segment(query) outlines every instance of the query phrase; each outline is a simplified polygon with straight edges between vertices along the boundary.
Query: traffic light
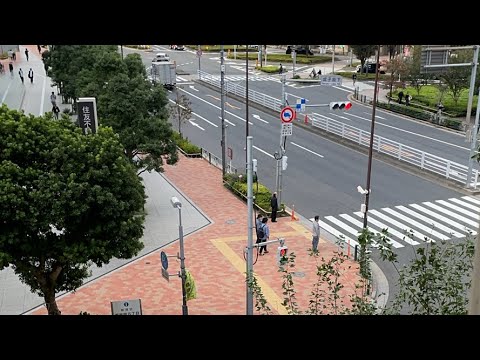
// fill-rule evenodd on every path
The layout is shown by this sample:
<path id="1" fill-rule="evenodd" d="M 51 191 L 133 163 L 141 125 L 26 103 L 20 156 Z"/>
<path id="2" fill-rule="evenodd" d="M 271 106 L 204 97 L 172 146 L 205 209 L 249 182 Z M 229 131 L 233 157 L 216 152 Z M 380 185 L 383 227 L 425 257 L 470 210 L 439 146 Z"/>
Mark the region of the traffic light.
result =
<path id="1" fill-rule="evenodd" d="M 277 262 L 278 266 L 284 265 L 287 260 L 286 256 L 287 256 L 288 251 L 288 247 L 286 246 L 281 246 L 277 248 Z"/>
<path id="2" fill-rule="evenodd" d="M 287 165 L 287 163 L 288 157 L 284 155 L 283 157 L 282 155 L 282 170 L 286 170 L 287 168 L 288 163 Z"/>
<path id="3" fill-rule="evenodd" d="M 337 109 L 344 110 L 349 110 L 352 106 L 351 102 L 347 101 L 343 101 L 345 102 L 330 102 L 330 104 L 329 106 L 331 110 L 339 110 Z"/>

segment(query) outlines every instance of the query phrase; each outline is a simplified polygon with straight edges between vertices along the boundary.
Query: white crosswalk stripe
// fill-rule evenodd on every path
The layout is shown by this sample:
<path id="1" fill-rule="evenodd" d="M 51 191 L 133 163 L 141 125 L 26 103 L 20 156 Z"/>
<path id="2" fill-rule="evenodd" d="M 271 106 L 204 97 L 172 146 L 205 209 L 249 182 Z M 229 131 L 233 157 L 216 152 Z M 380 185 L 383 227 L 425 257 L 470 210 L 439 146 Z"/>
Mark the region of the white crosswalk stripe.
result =
<path id="1" fill-rule="evenodd" d="M 409 245 L 417 245 L 425 242 L 446 241 L 452 238 L 462 238 L 470 234 L 475 237 L 480 219 L 480 200 L 471 196 L 464 196 L 460 198 L 451 198 L 447 200 L 439 200 L 417 204 L 401 205 L 379 209 L 371 209 L 368 213 L 368 226 L 374 233 L 379 232 L 383 229 L 388 229 L 388 240 L 394 248 L 401 248 Z M 319 221 L 320 228 L 338 238 L 343 235 L 345 241 L 350 242 L 351 246 L 358 245 L 357 237 L 363 226 L 363 222 L 358 219 L 363 219 L 364 214 L 358 211 L 353 213 L 356 217 L 344 213 L 337 216 L 326 216 Z"/>

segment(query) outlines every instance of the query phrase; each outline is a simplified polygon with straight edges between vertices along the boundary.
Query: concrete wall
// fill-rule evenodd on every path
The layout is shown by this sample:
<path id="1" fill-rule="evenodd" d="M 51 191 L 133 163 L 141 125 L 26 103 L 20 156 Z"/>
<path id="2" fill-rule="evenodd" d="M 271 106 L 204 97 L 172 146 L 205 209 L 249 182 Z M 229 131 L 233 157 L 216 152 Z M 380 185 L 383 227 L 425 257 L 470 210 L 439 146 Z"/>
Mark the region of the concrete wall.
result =
<path id="1" fill-rule="evenodd" d="M 19 51 L 19 45 L 0 45 L 0 54 L 6 53 L 10 50 Z"/>

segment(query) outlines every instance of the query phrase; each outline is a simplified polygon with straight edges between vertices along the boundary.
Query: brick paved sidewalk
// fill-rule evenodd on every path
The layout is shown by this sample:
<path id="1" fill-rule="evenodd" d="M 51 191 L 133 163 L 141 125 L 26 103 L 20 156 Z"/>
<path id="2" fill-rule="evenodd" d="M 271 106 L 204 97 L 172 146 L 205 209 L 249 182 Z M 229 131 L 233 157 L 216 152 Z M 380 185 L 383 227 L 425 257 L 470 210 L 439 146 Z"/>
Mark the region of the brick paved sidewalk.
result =
<path id="1" fill-rule="evenodd" d="M 187 196 L 212 220 L 212 224 L 190 235 L 185 238 L 185 261 L 187 269 L 191 271 L 196 283 L 197 299 L 188 302 L 189 314 L 227 315 L 231 314 L 244 315 L 246 310 L 245 289 L 245 262 L 243 258 L 243 250 L 247 243 L 247 209 L 246 204 L 233 195 L 221 183 L 221 171 L 201 159 L 191 159 L 182 157 L 176 166 L 166 166 L 165 174 L 168 179 Z M 82 310 L 94 314 L 111 314 L 110 301 L 141 298 L 143 314 L 171 314 L 180 315 L 182 306 L 181 283 L 179 277 L 172 277 L 168 283 L 161 275 L 160 250 L 137 260 L 80 288 L 76 293 L 67 294 L 58 300 L 59 307 L 63 314 L 79 314 Z M 294 278 L 300 310 L 308 307 L 308 295 L 316 279 L 315 272 L 315 260 L 307 255 L 307 250 L 311 245 L 311 231 L 299 223 L 287 218 L 279 218 L 277 223 L 269 223 L 271 231 L 271 240 L 276 236 L 285 237 L 289 250 L 297 255 L 297 270 L 305 273 L 304 277 Z M 264 293 L 275 313 L 286 314 L 285 310 L 280 304 L 282 300 L 281 276 L 276 265 L 276 244 L 269 245 L 269 254 L 259 257 L 254 267 L 258 279 Z M 354 292 L 354 284 L 358 281 L 357 264 L 349 260 L 344 265 L 353 267 L 346 270 L 340 282 L 345 285 L 343 294 L 347 295 Z M 328 259 L 338 247 L 321 238 L 319 246 L 320 254 Z M 163 249 L 169 255 L 177 254 L 179 243 L 174 243 Z M 169 271 L 171 274 L 179 270 L 179 262 L 170 257 Z M 32 312 L 36 314 L 47 314 L 44 306 Z"/>

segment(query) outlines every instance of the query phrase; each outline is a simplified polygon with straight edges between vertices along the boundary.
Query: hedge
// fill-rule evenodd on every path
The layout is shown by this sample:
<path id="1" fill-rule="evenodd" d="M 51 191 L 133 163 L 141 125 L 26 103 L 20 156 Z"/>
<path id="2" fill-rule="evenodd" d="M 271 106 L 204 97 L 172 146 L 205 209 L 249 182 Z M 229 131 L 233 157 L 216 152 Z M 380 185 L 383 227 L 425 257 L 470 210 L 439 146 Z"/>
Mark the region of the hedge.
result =
<path id="1" fill-rule="evenodd" d="M 254 175 L 253 193 L 255 197 L 254 201 L 256 205 L 262 209 L 267 212 L 271 210 L 270 202 L 272 195 L 272 193 L 267 187 L 260 183 L 258 183 L 258 192 L 257 189 L 257 179 Z M 224 177 L 224 181 L 227 187 L 235 190 L 242 194 L 246 199 L 247 195 L 247 178 L 245 174 L 226 174 Z M 284 211 L 286 205 L 282 203 L 279 208 Z"/>
<path id="2" fill-rule="evenodd" d="M 323 63 L 331 61 L 331 56 L 317 55 L 310 56 L 304 55 L 296 55 L 296 64 L 314 64 Z M 267 54 L 267 62 L 286 63 L 292 63 L 293 61 L 290 54 L 282 54 L 274 53 L 276 54 Z M 259 58 L 257 52 L 249 53 L 249 60 L 255 61 Z M 246 54 L 244 53 L 237 54 L 236 57 L 238 59 L 246 59 Z M 231 51 L 227 56 L 228 59 L 232 59 L 235 57 Z"/>
<path id="3" fill-rule="evenodd" d="M 258 66 L 254 68 L 257 70 L 259 70 L 266 73 L 279 73 L 280 68 L 279 66 L 269 65 L 270 66 L 264 66 L 262 67 Z"/>
<path id="4" fill-rule="evenodd" d="M 180 138 L 180 134 L 178 132 L 174 132 L 174 139 L 178 147 L 179 147 L 187 154 L 199 154 L 203 151 L 202 150 L 201 148 L 189 142 L 188 138 Z"/>

